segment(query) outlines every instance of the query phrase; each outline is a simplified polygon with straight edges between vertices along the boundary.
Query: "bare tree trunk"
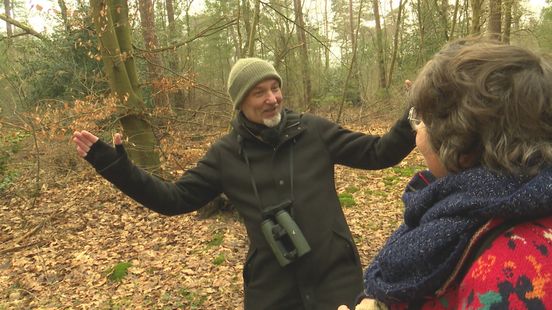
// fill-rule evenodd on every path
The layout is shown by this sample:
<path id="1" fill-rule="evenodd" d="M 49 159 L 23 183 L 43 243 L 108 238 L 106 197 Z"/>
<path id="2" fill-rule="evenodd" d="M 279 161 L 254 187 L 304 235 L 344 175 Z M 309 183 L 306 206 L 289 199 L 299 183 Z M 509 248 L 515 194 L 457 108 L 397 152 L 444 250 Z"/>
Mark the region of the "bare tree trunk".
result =
<path id="1" fill-rule="evenodd" d="M 456 24 L 457 26 L 458 17 L 458 13 L 460 5 L 460 0 L 456 0 L 455 3 L 454 11 L 452 21 L 451 29 L 450 34 L 450 38 L 453 39 L 455 38 Z"/>
<path id="2" fill-rule="evenodd" d="M 295 20 L 297 27 L 297 34 L 298 40 L 301 45 L 300 50 L 300 55 L 301 67 L 303 78 L 303 103 L 307 105 L 307 109 L 312 112 L 315 111 L 310 99 L 311 97 L 311 86 L 308 51 L 308 48 L 305 31 L 305 24 L 303 19 L 302 6 L 301 0 L 294 0 Z"/>
<path id="3" fill-rule="evenodd" d="M 353 0 L 349 0 L 348 4 L 349 16 L 349 35 L 351 39 L 351 50 L 353 50 L 356 45 L 356 43 L 355 30 L 354 32 L 355 26 L 353 20 Z"/>
<path id="4" fill-rule="evenodd" d="M 157 172 L 159 168 L 159 157 L 155 150 L 156 142 L 150 123 L 144 118 L 145 112 L 145 106 L 141 96 L 133 57 L 131 51 L 130 29 L 128 21 L 128 7 L 126 1 L 90 0 L 93 18 L 100 44 L 100 48 L 105 72 L 108 78 L 111 89 L 124 107 L 120 110 L 123 115 L 121 121 L 125 134 L 129 138 L 128 149 L 129 156 L 140 166 L 149 171 Z"/>
<path id="5" fill-rule="evenodd" d="M 12 13 L 11 4 L 10 0 L 4 0 L 5 15 L 9 18 L 12 18 Z M 12 26 L 7 20 L 6 23 L 6 31 L 7 37 L 11 37 L 13 35 Z"/>
<path id="6" fill-rule="evenodd" d="M 390 67 L 389 68 L 389 72 L 388 79 L 386 84 L 386 88 L 389 88 L 392 82 L 393 73 L 395 64 L 396 62 L 400 32 L 400 28 L 402 20 L 402 16 L 403 8 L 406 4 L 407 0 L 403 3 L 403 0 L 399 0 L 399 4 L 396 22 L 395 25 L 395 30 L 393 42 L 393 49 Z"/>
<path id="7" fill-rule="evenodd" d="M 191 72 L 195 72 L 195 61 L 190 61 L 192 58 L 192 44 L 186 44 L 186 56 L 184 59 L 183 70 Z M 186 31 L 189 36 L 192 34 L 190 16 L 190 11 L 193 0 L 186 0 L 185 19 Z M 195 88 L 191 87 L 188 92 L 186 102 L 194 102 L 196 93 L 195 92 Z"/>
<path id="8" fill-rule="evenodd" d="M 166 0 L 165 3 L 167 17 L 168 31 L 168 40 L 171 44 L 175 41 L 176 37 L 176 27 L 175 18 L 174 5 L 173 0 Z M 180 63 L 177 53 L 173 52 L 170 57 L 169 63 L 169 67 L 174 71 L 178 71 Z"/>
<path id="9" fill-rule="evenodd" d="M 501 35 L 501 23 L 502 19 L 501 16 L 502 0 L 489 0 L 489 21 L 487 31 L 489 33 L 490 37 L 500 41 Z"/>
<path id="10" fill-rule="evenodd" d="M 425 46 L 425 26 L 423 14 L 422 6 L 421 2 L 424 0 L 417 0 L 416 3 L 416 12 L 418 25 L 419 29 L 420 43 L 418 47 L 418 52 L 417 63 L 421 63 L 425 62 L 425 58 L 423 53 Z"/>
<path id="11" fill-rule="evenodd" d="M 240 54 L 239 58 L 243 57 L 247 52 L 247 48 L 249 45 L 249 39 L 251 35 L 251 27 L 252 23 L 251 18 L 251 11 L 248 0 L 241 0 L 240 8 L 239 12 L 243 13 L 240 13 L 241 21 L 246 32 L 246 40 L 245 44 L 241 45 L 240 45 L 238 53 Z M 238 29 L 240 28 L 238 23 Z M 241 38 L 240 41 L 242 41 Z"/>
<path id="12" fill-rule="evenodd" d="M 448 25 L 449 20 L 448 15 L 448 0 L 442 0 L 440 4 L 436 1 L 435 0 L 435 5 L 438 9 L 438 11 L 441 21 L 441 26 L 443 30 L 443 36 L 446 42 L 447 41 L 449 40 Z"/>
<path id="13" fill-rule="evenodd" d="M 373 0 L 373 11 L 375 20 L 376 42 L 376 50 L 378 67 L 379 77 L 379 88 L 386 88 L 386 80 L 387 82 L 386 76 L 385 63 L 383 50 L 383 44 L 382 31 L 380 23 L 379 4 L 379 0 Z"/>
<path id="14" fill-rule="evenodd" d="M 167 18 L 168 28 L 168 38 L 169 44 L 173 44 L 176 40 L 176 25 L 175 18 L 174 5 L 173 0 L 166 0 L 165 2 Z M 168 53 L 168 65 L 170 69 L 174 72 L 180 73 L 181 69 L 180 52 L 173 50 Z M 185 90 L 179 89 L 171 95 L 169 100 L 172 106 L 175 106 L 180 108 L 184 108 L 186 100 Z M 187 48 L 189 48 L 189 44 L 187 44 Z"/>
<path id="15" fill-rule="evenodd" d="M 155 29 L 155 21 L 153 4 L 152 0 L 138 0 L 143 39 L 147 50 L 151 50 L 158 47 L 158 41 Z M 147 61 L 148 75 L 152 88 L 153 101 L 155 105 L 165 105 L 167 102 L 166 93 L 159 87 L 162 76 L 162 72 L 161 68 L 162 62 L 160 56 L 156 53 L 146 52 L 145 57 L 146 61 Z"/>
<path id="16" fill-rule="evenodd" d="M 330 44 L 329 33 L 328 9 L 328 0 L 324 0 L 324 35 L 326 39 L 326 48 L 324 49 L 325 53 L 325 72 L 328 72 L 330 65 L 330 52 L 329 48 Z"/>
<path id="17" fill-rule="evenodd" d="M 465 22 L 465 27 L 463 24 L 462 29 L 461 36 L 465 36 L 471 33 L 471 28 L 469 8 L 470 8 L 469 1 L 470 0 L 462 0 L 464 1 L 463 6 L 463 14 L 462 12 Z"/>
<path id="18" fill-rule="evenodd" d="M 357 47 L 356 42 L 358 41 L 354 39 L 355 44 L 352 47 L 352 55 L 343 89 L 341 100 L 339 106 L 338 113 L 336 118 L 336 122 L 339 123 L 341 119 L 343 109 L 346 97 L 348 86 L 353 73 L 354 64 L 356 63 Z M 361 0 L 359 5 L 359 9 L 357 19 L 357 25 L 356 29 L 353 33 L 353 37 L 358 37 L 360 26 L 360 21 L 362 13 L 363 5 L 363 0 Z"/>
<path id="19" fill-rule="evenodd" d="M 243 24 L 242 17 L 242 13 L 241 0 L 236 0 L 237 5 L 236 28 L 236 37 L 234 40 L 233 39 L 236 52 L 236 56 L 238 59 L 241 58 L 241 51 L 243 43 L 242 41 L 241 26 L 242 22 Z"/>
<path id="20" fill-rule="evenodd" d="M 356 62 L 358 55 L 356 55 L 357 51 L 358 38 L 354 30 L 359 28 L 355 26 L 353 8 L 353 0 L 349 0 L 348 4 L 349 28 L 349 35 L 351 42 L 351 55 L 350 57 L 351 61 L 349 70 L 351 70 L 351 78 L 358 81 L 360 76 L 359 67 Z M 358 90 L 361 95 L 363 93 L 362 88 L 362 83 L 358 83 Z"/>
<path id="21" fill-rule="evenodd" d="M 176 27 L 175 18 L 174 5 L 173 0 L 166 0 L 165 3 L 167 17 L 168 31 L 168 37 L 169 45 L 173 44 L 176 38 Z M 180 63 L 178 53 L 174 50 L 169 53 L 169 58 L 168 63 L 171 70 L 175 72 L 179 72 L 179 67 Z"/>
<path id="22" fill-rule="evenodd" d="M 63 22 L 64 27 L 66 32 L 69 33 L 71 32 L 71 26 L 68 19 L 68 10 L 66 5 L 65 0 L 58 0 L 58 4 L 60 8 L 60 12 Z"/>
<path id="23" fill-rule="evenodd" d="M 514 0 L 505 0 L 504 5 L 504 28 L 503 32 L 502 41 L 505 43 L 510 44 L 511 27 L 512 21 L 512 5 Z"/>
<path id="24" fill-rule="evenodd" d="M 480 34 L 481 30 L 481 25 L 482 7 L 484 0 L 473 0 L 471 1 L 472 13 L 472 25 L 471 34 Z"/>
<path id="25" fill-rule="evenodd" d="M 255 44 L 256 28 L 259 20 L 260 10 L 260 1 L 258 0 L 256 1 L 255 2 L 255 9 L 248 40 L 248 48 L 247 57 L 253 57 L 255 54 Z"/>

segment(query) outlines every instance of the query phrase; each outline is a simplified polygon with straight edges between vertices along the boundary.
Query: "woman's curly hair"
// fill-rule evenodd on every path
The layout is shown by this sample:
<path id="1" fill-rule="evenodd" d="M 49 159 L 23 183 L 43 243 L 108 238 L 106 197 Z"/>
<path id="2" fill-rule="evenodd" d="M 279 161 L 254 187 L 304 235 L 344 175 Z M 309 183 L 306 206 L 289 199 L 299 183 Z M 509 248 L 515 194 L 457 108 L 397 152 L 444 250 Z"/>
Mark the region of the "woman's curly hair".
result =
<path id="1" fill-rule="evenodd" d="M 535 53 L 525 48 L 503 44 L 478 38 L 468 38 L 449 43 L 424 66 L 410 91 L 410 104 L 415 107 L 425 124 L 430 142 L 448 171 L 457 172 L 466 168 L 461 166 L 459 158 L 463 155 L 475 156 L 479 164 L 498 172 L 519 175 L 535 175 L 542 167 L 552 165 L 552 62 L 548 56 Z"/>

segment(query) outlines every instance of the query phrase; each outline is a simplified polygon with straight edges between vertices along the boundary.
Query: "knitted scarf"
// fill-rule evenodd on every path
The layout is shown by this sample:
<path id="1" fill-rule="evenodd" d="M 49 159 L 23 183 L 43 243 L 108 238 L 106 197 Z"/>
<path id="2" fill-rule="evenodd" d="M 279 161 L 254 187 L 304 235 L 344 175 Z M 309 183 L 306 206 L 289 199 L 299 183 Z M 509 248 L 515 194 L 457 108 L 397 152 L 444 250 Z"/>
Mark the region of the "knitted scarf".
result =
<path id="1" fill-rule="evenodd" d="M 388 304 L 419 301 L 426 296 L 431 296 L 448 278 L 475 232 L 490 219 L 495 217 L 507 219 L 514 218 L 528 219 L 541 217 L 552 214 L 552 167 L 544 169 L 537 175 L 531 178 L 518 178 L 511 176 L 499 175 L 483 168 L 479 167 L 438 179 L 419 191 L 407 191 L 402 195 L 405 206 L 404 222 L 392 235 L 365 272 L 364 280 L 366 296 L 382 301 Z M 412 179 L 411 184 L 420 184 L 419 174 Z"/>

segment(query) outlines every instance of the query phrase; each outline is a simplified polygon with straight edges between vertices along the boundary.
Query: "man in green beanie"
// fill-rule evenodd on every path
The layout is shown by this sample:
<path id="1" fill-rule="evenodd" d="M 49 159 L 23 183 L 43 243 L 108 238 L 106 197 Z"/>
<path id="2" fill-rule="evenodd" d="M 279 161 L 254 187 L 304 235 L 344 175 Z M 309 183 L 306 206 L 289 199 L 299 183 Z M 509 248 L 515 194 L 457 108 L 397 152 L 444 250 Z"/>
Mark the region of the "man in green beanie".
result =
<path id="1" fill-rule="evenodd" d="M 91 163 L 98 172 L 127 195 L 146 207 L 165 215 L 176 215 L 194 211 L 224 192 L 243 218 L 250 242 L 248 254 L 243 270 L 245 300 L 244 307 L 249 310 L 279 309 L 334 310 L 341 304 L 353 305 L 357 292 L 362 291 L 362 274 L 359 256 L 340 205 L 334 182 L 334 165 L 339 164 L 362 169 L 383 169 L 397 164 L 413 149 L 415 136 L 406 117 L 398 121 L 387 134 L 380 137 L 351 131 L 323 118 L 309 114 L 299 114 L 283 108 L 282 79 L 271 64 L 258 58 L 245 58 L 236 62 L 228 76 L 228 91 L 238 113 L 232 124 L 233 129 L 212 146 L 194 168 L 190 169 L 175 182 L 164 182 L 138 168 L 128 159 L 119 134 L 114 135 L 115 148 L 86 131 L 75 131 L 73 138 L 79 155 Z"/>

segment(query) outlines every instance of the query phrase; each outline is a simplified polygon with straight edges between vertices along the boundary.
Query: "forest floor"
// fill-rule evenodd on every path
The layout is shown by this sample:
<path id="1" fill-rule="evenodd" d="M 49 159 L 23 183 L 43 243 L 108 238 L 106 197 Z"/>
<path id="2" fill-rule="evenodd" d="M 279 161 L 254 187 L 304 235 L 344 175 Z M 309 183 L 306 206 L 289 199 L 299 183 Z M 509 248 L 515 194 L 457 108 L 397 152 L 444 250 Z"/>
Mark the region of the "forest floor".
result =
<path id="1" fill-rule="evenodd" d="M 235 212 L 220 212 L 204 220 L 195 213 L 173 217 L 166 217 L 147 210 L 123 195 L 99 176 L 83 161 L 78 159 L 70 143 L 66 143 L 55 151 L 54 147 L 44 152 L 55 153 L 53 162 L 58 162 L 56 167 L 43 163 L 39 190 L 30 190 L 38 184 L 30 168 L 28 177 L 22 174 L 0 193 L 0 310 L 9 309 L 243 309 L 242 267 L 248 246 L 245 229 Z M 336 188 L 341 198 L 344 211 L 360 253 L 363 266 L 367 265 L 392 231 L 398 226 L 402 218 L 401 194 L 406 184 L 415 171 L 423 168 L 422 157 L 415 151 L 397 166 L 379 171 L 367 171 L 336 166 Z M 181 155 L 179 160 L 191 165 L 199 158 L 214 139 L 221 135 L 223 131 L 198 139 L 192 134 L 178 142 L 179 147 L 172 153 Z M 390 126 L 386 122 L 369 126 L 346 126 L 352 129 L 373 134 L 381 134 Z M 20 162 L 33 161 L 33 155 L 19 152 Z M 183 172 L 173 167 L 175 177 Z"/>

